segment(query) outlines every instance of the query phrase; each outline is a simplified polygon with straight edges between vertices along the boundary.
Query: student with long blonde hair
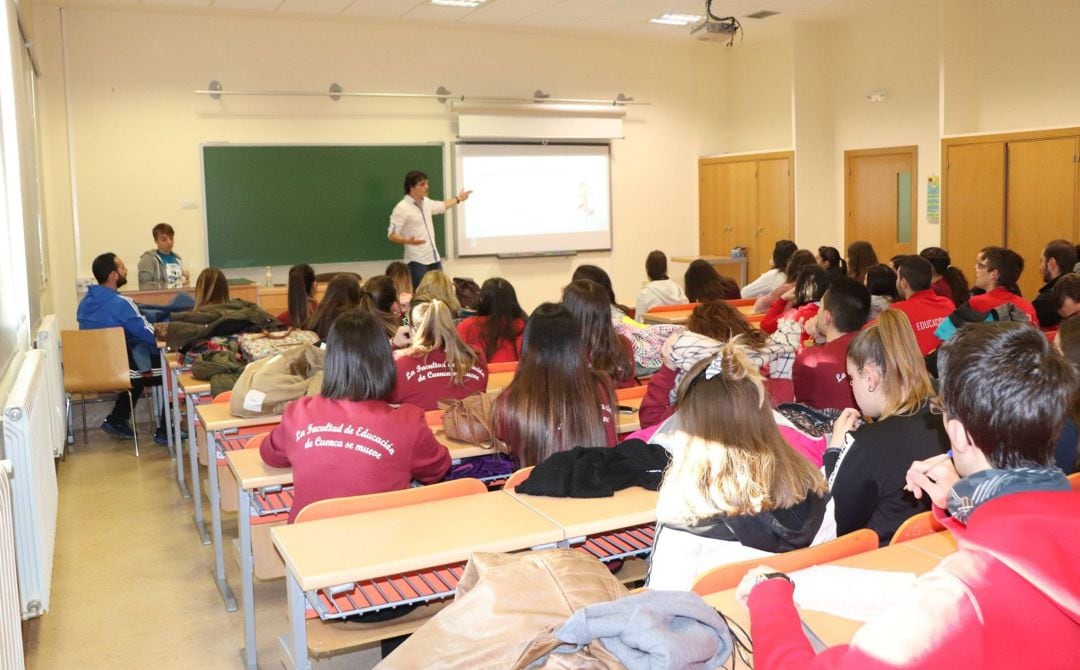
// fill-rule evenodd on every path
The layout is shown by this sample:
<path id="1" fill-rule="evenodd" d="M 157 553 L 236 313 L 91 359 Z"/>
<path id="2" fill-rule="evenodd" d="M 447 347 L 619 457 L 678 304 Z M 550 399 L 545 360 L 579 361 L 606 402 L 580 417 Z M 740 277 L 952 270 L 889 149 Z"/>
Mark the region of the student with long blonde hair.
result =
<path id="1" fill-rule="evenodd" d="M 424 301 L 437 300 L 441 301 L 449 308 L 454 319 L 458 318 L 462 309 L 457 297 L 456 289 L 451 279 L 442 270 L 433 270 L 426 273 L 416 288 L 414 299 Z"/>
<path id="2" fill-rule="evenodd" d="M 411 333 L 411 345 L 394 353 L 397 376 L 391 402 L 413 404 L 427 411 L 437 409 L 439 400 L 463 398 L 473 393 L 486 391 L 488 374 L 487 363 L 483 353 L 468 346 L 458 335 L 449 305 L 437 299 L 424 302 L 415 299 L 410 315 Z M 435 273 L 430 271 L 424 278 Z"/>
<path id="3" fill-rule="evenodd" d="M 228 282 L 223 272 L 219 268 L 209 267 L 201 271 L 197 279 L 195 290 L 195 309 L 205 306 L 224 304 L 230 301 Z"/>
<path id="4" fill-rule="evenodd" d="M 827 487 L 819 470 L 784 441 L 768 402 L 762 376 L 738 339 L 725 344 L 719 353 L 699 361 L 684 378 L 679 389 L 678 412 L 672 417 L 676 438 L 665 444 L 673 456 L 660 488 L 657 506 L 658 528 L 647 585 L 654 589 L 688 590 L 698 575 L 716 566 L 806 547 L 835 537 L 835 529 L 826 511 Z"/>
<path id="5" fill-rule="evenodd" d="M 877 322 L 861 331 L 849 344 L 847 352 L 847 371 L 859 409 L 847 408 L 836 421 L 830 445 L 824 457 L 824 464 L 835 506 L 837 533 L 841 535 L 862 528 L 868 528 L 877 532 L 881 545 L 886 545 L 904 520 L 930 508 L 927 499 L 918 500 L 904 489 L 906 472 L 912 462 L 940 455 L 948 449 L 948 437 L 940 414 L 930 411 L 934 391 L 907 315 L 897 310 L 886 310 L 879 315 Z"/>

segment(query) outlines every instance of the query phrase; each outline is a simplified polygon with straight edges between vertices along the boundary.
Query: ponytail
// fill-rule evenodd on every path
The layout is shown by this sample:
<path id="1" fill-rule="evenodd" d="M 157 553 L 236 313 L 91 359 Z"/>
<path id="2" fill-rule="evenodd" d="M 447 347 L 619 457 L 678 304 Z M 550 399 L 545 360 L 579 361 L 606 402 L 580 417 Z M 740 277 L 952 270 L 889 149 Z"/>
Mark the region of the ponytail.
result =
<path id="1" fill-rule="evenodd" d="M 967 301 L 970 293 L 970 287 L 963 273 L 960 269 L 950 265 L 942 275 L 946 281 L 952 293 L 955 303 L 959 305 Z"/>
<path id="2" fill-rule="evenodd" d="M 371 314 L 378 319 L 391 338 L 395 335 L 400 324 L 400 320 L 393 313 L 393 307 L 397 302 L 397 293 L 393 280 L 384 275 L 378 275 L 370 278 L 362 287 L 360 297 L 359 308 L 363 311 Z"/>
<path id="3" fill-rule="evenodd" d="M 479 355 L 461 339 L 454 324 L 451 309 L 446 303 L 438 299 L 433 299 L 428 302 L 421 302 L 414 304 L 411 313 L 413 328 L 413 345 L 406 351 L 406 355 L 428 354 L 432 351 L 441 350 L 445 352 L 447 366 L 453 371 L 453 384 L 458 386 L 462 385 L 469 370 L 479 363 Z"/>
<path id="4" fill-rule="evenodd" d="M 292 324 L 296 326 L 304 324 L 311 314 L 310 301 L 313 295 L 315 280 L 315 274 L 313 268 L 307 264 L 299 264 L 294 266 L 289 270 L 287 295 L 288 299 L 288 313 Z"/>
<path id="5" fill-rule="evenodd" d="M 885 403 L 880 419 L 895 415 L 909 415 L 918 411 L 926 400 L 933 396 L 934 392 L 910 322 L 905 313 L 895 309 L 887 309 L 880 314 L 876 323 L 862 330 L 850 343 L 847 352 L 847 359 L 860 370 L 870 363 L 879 369 L 885 394 Z"/>

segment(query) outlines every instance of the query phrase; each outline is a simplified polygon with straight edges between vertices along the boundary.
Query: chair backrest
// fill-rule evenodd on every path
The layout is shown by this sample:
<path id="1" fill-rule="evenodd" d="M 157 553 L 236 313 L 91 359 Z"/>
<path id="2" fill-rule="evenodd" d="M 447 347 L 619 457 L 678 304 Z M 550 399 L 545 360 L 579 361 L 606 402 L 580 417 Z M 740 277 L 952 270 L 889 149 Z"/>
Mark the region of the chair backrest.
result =
<path id="1" fill-rule="evenodd" d="M 488 363 L 488 374 L 507 372 L 515 372 L 518 364 L 517 361 L 508 362 Z"/>
<path id="2" fill-rule="evenodd" d="M 261 432 L 253 435 L 243 446 L 244 449 L 259 449 L 262 443 L 269 433 L 267 432 Z"/>
<path id="3" fill-rule="evenodd" d="M 756 313 L 754 314 L 748 314 L 744 315 L 748 323 L 753 324 L 758 324 L 762 322 L 766 315 L 762 313 Z"/>
<path id="4" fill-rule="evenodd" d="M 691 590 L 703 596 L 735 587 L 750 569 L 762 565 L 784 572 L 790 572 L 817 565 L 878 548 L 879 542 L 877 534 L 868 529 L 861 529 L 822 544 L 778 554 L 720 566 L 700 575 Z"/>
<path id="5" fill-rule="evenodd" d="M 945 530 L 945 527 L 938 522 L 934 516 L 932 511 L 927 511 L 908 518 L 897 530 L 890 541 L 889 545 L 894 545 Z"/>
<path id="6" fill-rule="evenodd" d="M 692 310 L 702 303 L 697 302 L 686 304 L 664 305 L 657 305 L 650 308 L 647 313 L 657 313 L 675 311 Z"/>
<path id="7" fill-rule="evenodd" d="M 734 307 L 751 306 L 755 304 L 757 299 L 755 298 L 742 298 L 738 299 L 730 299 L 723 301 Z"/>
<path id="8" fill-rule="evenodd" d="M 1080 472 L 1079 472 L 1068 475 L 1068 477 L 1072 490 L 1076 491 L 1080 491 Z"/>
<path id="9" fill-rule="evenodd" d="M 443 417 L 446 411 L 441 409 L 436 409 L 425 412 L 425 419 L 426 423 L 430 428 L 435 429 L 435 428 L 443 425 Z"/>
<path id="10" fill-rule="evenodd" d="M 212 398 L 212 403 L 218 404 L 219 403 L 230 403 L 232 395 L 232 390 L 227 390 L 217 395 Z"/>
<path id="11" fill-rule="evenodd" d="M 463 478 L 430 485 L 382 493 L 328 499 L 311 503 L 299 511 L 294 522 L 298 523 L 410 505 L 488 492 L 486 485 L 478 479 Z"/>
<path id="12" fill-rule="evenodd" d="M 637 386 L 629 387 L 620 389 L 616 389 L 616 396 L 617 400 L 626 400 L 645 397 L 647 386 L 643 385 L 639 385 Z"/>
<path id="13" fill-rule="evenodd" d="M 519 469 L 510 475 L 502 487 L 507 490 L 515 488 L 523 482 L 528 479 L 534 466 L 529 466 L 524 468 Z"/>
<path id="14" fill-rule="evenodd" d="M 69 393 L 90 393 L 131 389 L 131 380 L 126 343 L 122 326 L 102 329 L 82 330 L 65 330 L 61 332 L 63 375 L 65 391 Z"/>

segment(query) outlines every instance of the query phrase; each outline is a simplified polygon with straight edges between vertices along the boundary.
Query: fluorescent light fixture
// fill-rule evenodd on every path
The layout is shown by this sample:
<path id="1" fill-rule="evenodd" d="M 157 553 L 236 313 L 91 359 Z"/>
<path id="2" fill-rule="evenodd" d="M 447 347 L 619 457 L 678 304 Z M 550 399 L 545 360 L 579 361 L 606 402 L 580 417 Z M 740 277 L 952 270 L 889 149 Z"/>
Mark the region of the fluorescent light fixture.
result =
<path id="1" fill-rule="evenodd" d="M 667 13 L 649 20 L 649 22 L 662 25 L 681 26 L 685 26 L 695 24 L 704 21 L 705 17 L 698 15 Z"/>
<path id="2" fill-rule="evenodd" d="M 444 6 L 468 8 L 475 8 L 480 6 L 485 0 L 431 0 L 431 4 Z"/>

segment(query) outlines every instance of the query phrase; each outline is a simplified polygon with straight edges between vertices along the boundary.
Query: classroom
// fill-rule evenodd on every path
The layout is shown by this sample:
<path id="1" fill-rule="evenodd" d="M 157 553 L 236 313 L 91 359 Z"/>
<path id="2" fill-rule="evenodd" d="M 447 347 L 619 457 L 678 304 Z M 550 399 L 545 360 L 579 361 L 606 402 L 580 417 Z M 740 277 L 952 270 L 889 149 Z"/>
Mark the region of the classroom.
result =
<path id="1" fill-rule="evenodd" d="M 730 254 L 729 238 L 704 229 L 716 216 L 704 202 L 702 175 L 712 159 L 789 156 L 789 229 L 779 236 L 747 228 L 751 281 L 763 270 L 773 243 L 782 236 L 811 251 L 825 244 L 844 251 L 851 242 L 849 160 L 865 149 L 904 148 L 911 156 L 909 252 L 945 246 L 970 280 L 979 248 L 1005 242 L 992 226 L 970 225 L 972 214 L 937 190 L 947 173 L 950 147 L 993 137 L 1080 136 L 1080 89 L 1074 66 L 1080 59 L 1080 1 L 1071 0 L 714 0 L 712 12 L 739 17 L 742 30 L 731 45 L 692 39 L 688 28 L 648 22 L 664 12 L 704 15 L 706 0 L 485 0 L 478 9 L 439 5 L 423 0 L 4 0 L 8 47 L 0 79 L 4 214 L 0 221 L 0 394 L 7 394 L 17 358 L 32 349 L 35 329 L 44 316 L 54 314 L 60 329 L 77 329 L 77 307 L 93 280 L 92 263 L 101 252 L 112 251 L 133 271 L 156 222 L 169 222 L 192 282 L 209 264 L 202 147 L 206 145 L 443 145 L 443 183 L 431 185 L 440 198 L 454 198 L 453 155 L 460 125 L 452 103 L 431 99 L 264 94 L 272 92 L 363 92 L 431 95 L 442 87 L 457 96 L 530 100 L 538 90 L 557 99 L 613 100 L 629 95 L 620 138 L 610 140 L 611 249 L 564 255 L 513 258 L 447 255 L 443 262 L 450 277 L 510 279 L 525 313 L 559 297 L 577 267 L 590 263 L 607 271 L 620 302 L 629 304 L 647 282 L 642 262 L 656 248 L 671 258 Z M 58 466 L 59 502 L 51 611 L 22 625 L 26 668 L 241 667 L 246 625 L 241 612 L 226 612 L 210 574 L 214 560 L 191 525 L 191 503 L 180 499 L 168 451 L 148 444 L 135 462 L 128 443 L 103 437 L 92 420 L 88 445 L 78 427 L 75 448 Z M 266 669 L 286 662 L 278 637 L 288 633 L 285 587 L 279 579 L 254 583 L 259 664 Z M 1080 178 L 1074 167 L 1069 231 L 1024 240 L 1024 293 L 1038 289 L 1038 250 L 1054 237 L 1080 241 Z M 285 285 L 293 260 L 279 264 L 225 269 L 228 278 Z M 397 257 L 316 265 L 316 271 L 378 275 Z M 229 516 L 224 522 L 227 578 L 241 597 L 231 543 L 239 524 Z M 311 667 L 374 667 L 378 647 L 357 658 L 316 660 Z M 210 84 L 263 95 L 207 95 Z M 449 251 L 455 212 L 444 217 Z M 672 279 L 680 280 L 687 265 L 671 262 Z M 1019 247 L 1025 228 L 1007 241 Z M 778 14 L 750 19 L 762 9 Z"/>

